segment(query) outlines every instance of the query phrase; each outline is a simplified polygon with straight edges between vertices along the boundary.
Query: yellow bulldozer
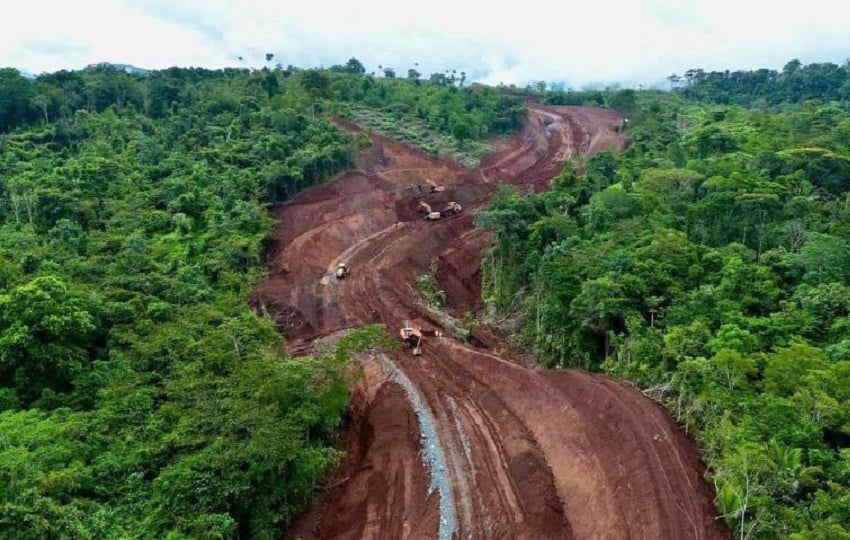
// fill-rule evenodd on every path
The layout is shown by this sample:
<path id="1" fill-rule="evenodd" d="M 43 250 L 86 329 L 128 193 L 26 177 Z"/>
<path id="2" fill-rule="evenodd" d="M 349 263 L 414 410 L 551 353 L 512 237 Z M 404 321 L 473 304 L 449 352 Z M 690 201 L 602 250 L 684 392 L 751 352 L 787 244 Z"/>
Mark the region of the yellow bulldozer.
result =
<path id="1" fill-rule="evenodd" d="M 349 268 L 345 262 L 339 262 L 336 269 L 335 273 L 335 277 L 341 280 L 348 276 L 350 272 Z"/>
<path id="2" fill-rule="evenodd" d="M 460 213 L 462 209 L 461 205 L 454 201 L 451 201 L 441 213 L 445 216 L 454 215 Z"/>

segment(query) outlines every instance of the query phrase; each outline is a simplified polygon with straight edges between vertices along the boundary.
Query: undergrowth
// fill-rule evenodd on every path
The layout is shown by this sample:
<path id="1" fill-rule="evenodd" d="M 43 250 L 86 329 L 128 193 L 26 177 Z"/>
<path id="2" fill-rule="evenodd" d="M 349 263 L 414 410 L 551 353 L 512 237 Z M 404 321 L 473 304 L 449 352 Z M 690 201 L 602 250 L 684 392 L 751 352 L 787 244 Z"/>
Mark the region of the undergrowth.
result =
<path id="1" fill-rule="evenodd" d="M 481 159 L 489 150 L 489 146 L 485 142 L 469 140 L 460 141 L 456 138 L 430 129 L 420 120 L 402 117 L 380 110 L 363 107 L 351 107 L 350 112 L 350 119 L 365 129 L 399 141 L 430 154 L 456 161 L 467 167 L 475 167 L 479 165 Z"/>

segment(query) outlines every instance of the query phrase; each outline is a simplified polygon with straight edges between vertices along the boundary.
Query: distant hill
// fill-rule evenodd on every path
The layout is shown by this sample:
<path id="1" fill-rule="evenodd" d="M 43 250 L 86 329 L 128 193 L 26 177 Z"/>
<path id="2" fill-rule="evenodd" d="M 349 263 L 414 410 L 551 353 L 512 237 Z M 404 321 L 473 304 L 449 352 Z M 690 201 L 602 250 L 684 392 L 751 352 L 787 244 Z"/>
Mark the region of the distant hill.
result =
<path id="1" fill-rule="evenodd" d="M 111 67 L 117 70 L 123 71 L 127 73 L 139 75 L 145 75 L 149 74 L 151 70 L 128 64 L 120 64 L 105 62 L 94 64 L 90 64 L 84 69 L 93 69 L 103 67 Z"/>

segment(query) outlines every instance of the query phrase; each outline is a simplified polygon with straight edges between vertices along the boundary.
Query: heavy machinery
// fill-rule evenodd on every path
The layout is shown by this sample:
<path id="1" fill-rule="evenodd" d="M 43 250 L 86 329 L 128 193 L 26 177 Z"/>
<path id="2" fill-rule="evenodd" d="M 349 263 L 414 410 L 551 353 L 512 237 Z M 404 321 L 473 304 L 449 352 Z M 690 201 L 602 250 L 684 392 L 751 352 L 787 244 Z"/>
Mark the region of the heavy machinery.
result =
<path id="1" fill-rule="evenodd" d="M 441 218 L 441 213 L 437 211 L 433 211 L 430 205 L 423 201 L 419 201 L 419 208 L 420 212 L 425 212 L 425 219 L 430 220 L 437 220 Z"/>
<path id="2" fill-rule="evenodd" d="M 424 184 L 420 183 L 415 184 L 416 188 L 418 192 L 434 193 L 441 192 L 445 191 L 445 186 L 435 184 L 431 179 L 426 179 Z"/>
<path id="3" fill-rule="evenodd" d="M 422 354 L 421 343 L 424 334 L 431 335 L 435 337 L 440 337 L 443 335 L 442 331 L 433 329 L 423 330 L 419 325 L 411 325 L 408 321 L 400 331 L 400 335 L 405 347 L 412 349 L 412 355 L 417 356 Z"/>
<path id="4" fill-rule="evenodd" d="M 438 211 L 434 211 L 430 205 L 423 201 L 419 201 L 419 211 L 425 213 L 425 219 L 430 220 L 437 220 L 445 216 L 449 216 L 457 214 L 462 211 L 462 207 L 457 202 L 451 201 L 442 212 Z"/>
<path id="5" fill-rule="evenodd" d="M 422 332 L 419 327 L 407 325 L 400 330 L 401 339 L 407 348 L 412 348 L 412 353 L 414 356 L 421 355 L 421 348 Z"/>
<path id="6" fill-rule="evenodd" d="M 441 213 L 446 216 L 453 215 L 460 213 L 462 209 L 461 205 L 454 201 L 451 201 Z"/>
<path id="7" fill-rule="evenodd" d="M 348 276 L 350 272 L 349 268 L 345 262 L 339 262 L 335 271 L 335 275 L 337 279 L 342 279 Z"/>

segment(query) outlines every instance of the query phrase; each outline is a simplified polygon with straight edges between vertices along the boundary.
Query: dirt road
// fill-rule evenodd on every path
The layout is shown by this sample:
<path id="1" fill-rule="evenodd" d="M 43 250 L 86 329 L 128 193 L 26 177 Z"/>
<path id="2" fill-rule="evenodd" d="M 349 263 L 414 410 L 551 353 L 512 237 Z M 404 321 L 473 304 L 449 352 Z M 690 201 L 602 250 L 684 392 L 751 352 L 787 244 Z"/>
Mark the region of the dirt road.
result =
<path id="1" fill-rule="evenodd" d="M 659 407 L 625 384 L 592 373 L 532 370 L 494 355 L 500 340 L 482 335 L 475 348 L 453 337 L 451 318 L 423 307 L 414 282 L 436 259 L 439 279 L 455 315 L 478 305 L 480 252 L 490 241 L 487 234 L 474 230 L 472 212 L 487 203 L 499 179 L 530 189 L 544 189 L 568 157 L 589 155 L 604 148 L 622 148 L 626 142 L 614 129 L 623 119 L 606 109 L 532 106 L 525 130 L 473 171 L 442 161 L 381 137 L 371 136 L 374 146 L 360 157 L 360 170 L 314 188 L 273 211 L 279 222 L 270 250 L 271 276 L 256 289 L 251 301 L 265 306 L 276 318 L 294 354 L 309 354 L 313 340 L 343 329 L 378 322 L 394 336 L 406 320 L 445 333 L 444 337 L 425 337 L 422 357 L 403 352 L 362 359 L 362 374 L 352 396 L 351 428 L 346 441 L 348 456 L 332 485 L 291 530 L 290 538 L 437 538 L 441 540 L 475 538 L 642 538 L 647 539 L 726 538 L 729 534 L 715 517 L 711 491 L 702 478 L 704 467 L 694 446 Z M 429 223 L 416 211 L 420 199 L 441 210 L 449 200 L 464 206 L 462 214 Z M 346 261 L 353 272 L 340 282 L 332 276 L 338 261 Z M 416 186 L 429 180 L 446 186 L 445 192 L 427 193 Z"/>

